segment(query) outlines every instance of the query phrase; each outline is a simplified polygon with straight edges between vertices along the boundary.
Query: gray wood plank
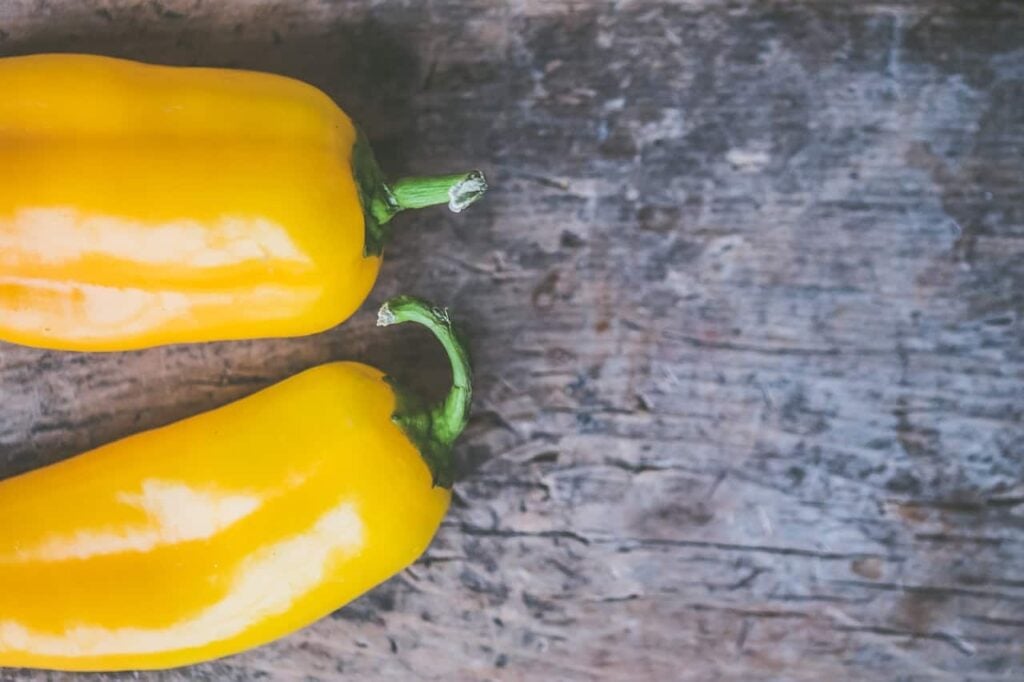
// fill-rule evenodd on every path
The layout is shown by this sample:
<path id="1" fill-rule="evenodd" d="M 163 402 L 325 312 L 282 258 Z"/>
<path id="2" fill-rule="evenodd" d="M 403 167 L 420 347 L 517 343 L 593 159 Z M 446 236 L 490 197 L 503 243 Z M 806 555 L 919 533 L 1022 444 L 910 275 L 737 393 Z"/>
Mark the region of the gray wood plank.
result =
<path id="1" fill-rule="evenodd" d="M 364 359 L 428 388 L 446 382 L 441 356 L 414 331 L 374 329 L 371 309 L 399 290 L 448 302 L 470 331 L 477 368 L 476 415 L 459 451 L 462 475 L 452 513 L 422 562 L 334 616 L 268 648 L 150 679 L 359 679 L 1006 680 L 1024 677 L 1024 20 L 1019 2 L 577 2 L 554 0 L 435 2 L 8 0 L 0 5 L 0 54 L 85 50 L 171 63 L 254 67 L 298 76 L 324 88 L 361 121 L 393 174 L 482 165 L 494 185 L 485 201 L 458 217 L 435 211 L 403 217 L 378 286 L 364 312 L 339 329 L 311 338 L 163 348 L 119 355 L 67 355 L 0 345 L 0 473 L 13 474 L 237 398 L 309 365 L 333 358 Z M 71 678 L 6 670 L 0 680 Z"/>

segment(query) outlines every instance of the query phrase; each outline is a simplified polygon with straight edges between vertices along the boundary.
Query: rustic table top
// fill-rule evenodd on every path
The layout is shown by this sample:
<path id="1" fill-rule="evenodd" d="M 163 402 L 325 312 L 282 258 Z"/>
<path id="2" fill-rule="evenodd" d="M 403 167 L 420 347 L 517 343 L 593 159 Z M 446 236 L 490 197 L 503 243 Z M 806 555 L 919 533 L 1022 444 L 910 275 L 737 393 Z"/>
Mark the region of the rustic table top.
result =
<path id="1" fill-rule="evenodd" d="M 708 680 L 1018 680 L 1024 677 L 1024 9 L 1019 3 L 823 1 L 781 2 L 515 0 L 340 2 L 324 0 L 5 0 L 0 6 L 0 54 L 79 50 L 170 63 L 249 67 L 297 76 L 325 89 L 364 125 L 394 175 L 481 166 L 494 186 L 485 201 L 458 217 L 438 210 L 402 217 L 378 286 L 364 310 L 345 326 L 310 338 L 171 347 L 126 354 L 71 355 L 0 345 L 0 474 L 9 475 L 213 407 L 327 359 L 358 358 L 430 387 L 448 381 L 442 357 L 416 330 L 377 330 L 371 312 L 387 295 L 408 291 L 447 303 L 465 323 L 475 352 L 478 397 L 471 426 L 459 449 L 461 478 L 452 512 L 421 562 L 334 616 L 271 646 L 209 664 L 144 678 L 180 679 Z M 4 681 L 70 678 L 6 670 Z"/>

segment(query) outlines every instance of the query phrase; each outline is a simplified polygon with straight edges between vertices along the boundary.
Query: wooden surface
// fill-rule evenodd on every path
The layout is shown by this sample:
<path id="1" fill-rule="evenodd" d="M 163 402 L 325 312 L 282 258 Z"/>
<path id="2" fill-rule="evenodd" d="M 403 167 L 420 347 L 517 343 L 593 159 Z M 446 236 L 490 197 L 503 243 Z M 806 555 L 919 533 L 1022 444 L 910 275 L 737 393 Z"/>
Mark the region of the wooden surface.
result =
<path id="1" fill-rule="evenodd" d="M 578 2 L 558 0 L 443 2 L 4 0 L 0 5 L 0 54 L 82 50 L 173 63 L 250 67 L 294 75 L 323 87 L 363 123 L 391 174 L 483 167 L 494 187 L 485 201 L 459 217 L 437 210 L 402 217 L 379 284 L 364 312 L 342 328 L 311 338 L 168 348 L 118 355 L 68 355 L 0 345 L 0 470 L 10 475 L 226 402 L 329 358 L 360 358 L 431 387 L 447 381 L 440 353 L 416 330 L 375 330 L 371 311 L 385 296 L 405 290 L 446 302 L 466 324 L 475 350 L 478 395 L 473 422 L 459 450 L 462 476 L 450 516 L 423 561 L 344 610 L 275 645 L 229 659 L 145 679 L 742 680 L 1024 680 L 1024 18 L 1021 3 L 959 2 Z M 5 671 L 3 680 L 64 680 L 64 676 Z"/>

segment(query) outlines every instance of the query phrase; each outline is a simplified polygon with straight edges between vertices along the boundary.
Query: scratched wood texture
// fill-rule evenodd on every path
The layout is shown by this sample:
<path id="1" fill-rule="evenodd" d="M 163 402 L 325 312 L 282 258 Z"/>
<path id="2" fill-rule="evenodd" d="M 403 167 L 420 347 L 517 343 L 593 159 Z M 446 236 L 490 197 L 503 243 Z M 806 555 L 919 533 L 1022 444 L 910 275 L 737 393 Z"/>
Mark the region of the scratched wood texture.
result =
<path id="1" fill-rule="evenodd" d="M 0 54 L 81 50 L 170 63 L 250 67 L 293 75 L 322 86 L 363 123 L 393 175 L 482 166 L 494 185 L 485 201 L 459 217 L 437 210 L 402 217 L 378 287 L 365 310 L 344 327 L 310 338 L 162 348 L 129 354 L 69 355 L 0 345 L 0 473 L 10 475 L 224 403 L 323 360 L 358 357 L 435 390 L 447 380 L 441 354 L 420 331 L 374 329 L 372 309 L 388 294 L 411 291 L 451 305 L 471 335 L 478 373 L 473 423 L 459 450 L 461 476 L 453 509 L 423 561 L 332 617 L 269 647 L 194 668 L 141 676 L 145 679 L 742 680 L 1024 680 L 1024 6 L 1010 2 L 574 2 L 567 0 L 434 2 L 5 0 L 0 5 Z M 67 680 L 72 676 L 4 670 L 2 680 Z"/>

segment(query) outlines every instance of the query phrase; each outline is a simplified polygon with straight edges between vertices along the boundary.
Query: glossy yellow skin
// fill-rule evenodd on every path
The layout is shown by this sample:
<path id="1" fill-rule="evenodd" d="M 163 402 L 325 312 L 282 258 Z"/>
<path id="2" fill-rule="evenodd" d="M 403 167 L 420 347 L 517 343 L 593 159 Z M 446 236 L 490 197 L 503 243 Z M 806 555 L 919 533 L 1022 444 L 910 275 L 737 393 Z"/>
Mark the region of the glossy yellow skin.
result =
<path id="1" fill-rule="evenodd" d="M 363 256 L 364 219 L 350 163 L 356 133 L 350 120 L 325 94 L 308 84 L 276 75 L 236 70 L 158 66 L 86 55 L 38 55 L 0 59 L 0 268 L 0 340 L 63 350 L 125 350 L 169 343 L 308 334 L 339 324 L 361 304 L 376 279 L 380 258 Z"/>
<path id="2" fill-rule="evenodd" d="M 357 363 L 333 363 L 314 368 L 226 407 L 124 439 L 54 465 L 0 482 L 0 645 L 0 665 L 84 671 L 167 668 L 219 657 L 270 641 L 317 620 L 410 564 L 425 550 L 449 506 L 450 491 L 432 485 L 431 474 L 413 445 L 390 419 L 396 398 L 378 370 Z"/>

